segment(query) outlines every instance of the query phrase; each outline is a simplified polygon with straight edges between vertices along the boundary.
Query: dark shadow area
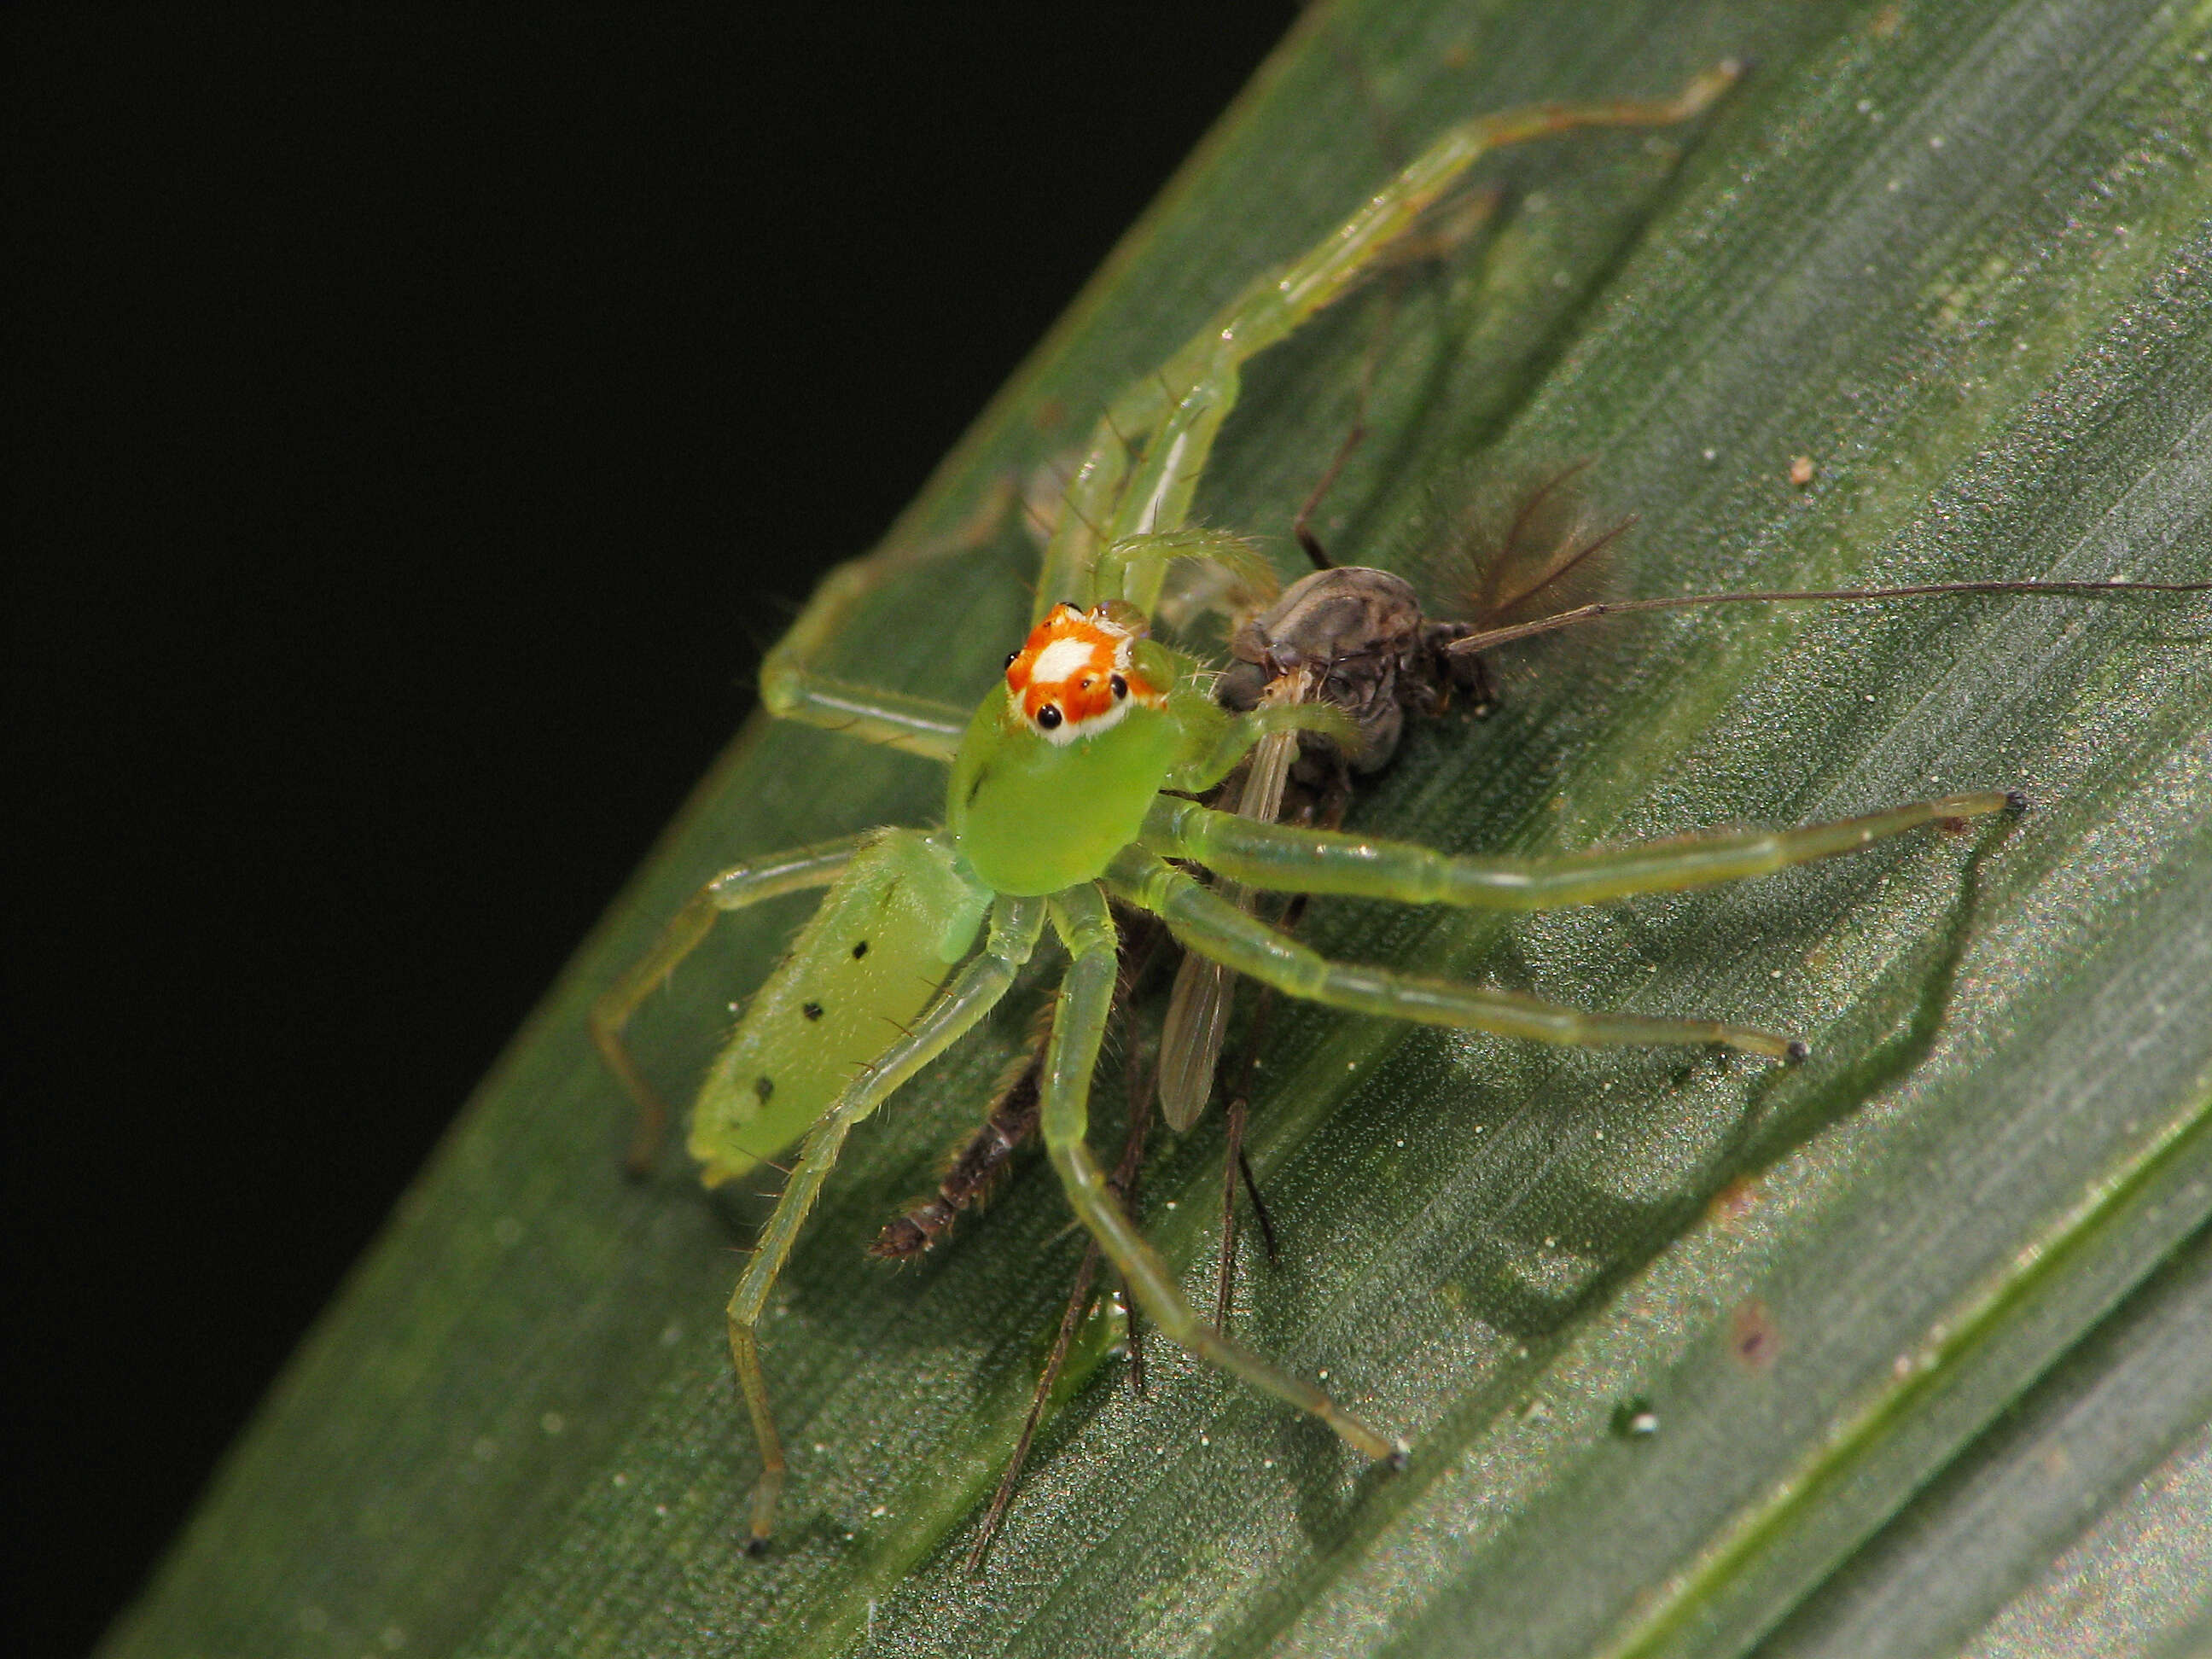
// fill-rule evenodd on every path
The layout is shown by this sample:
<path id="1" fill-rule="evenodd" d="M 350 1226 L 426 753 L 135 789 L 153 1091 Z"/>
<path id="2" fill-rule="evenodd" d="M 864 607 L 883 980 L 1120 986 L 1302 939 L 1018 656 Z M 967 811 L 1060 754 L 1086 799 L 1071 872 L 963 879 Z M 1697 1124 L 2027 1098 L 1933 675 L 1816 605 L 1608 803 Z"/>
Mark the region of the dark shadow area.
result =
<path id="1" fill-rule="evenodd" d="M 1095 15 L 792 15 L 771 39 L 750 21 L 335 13 L 271 17 L 16 11 L 7 22 L 0 176 L 10 234 L 9 705 L 21 806 L 9 969 L 10 1366 L 10 1652 L 82 1653 L 133 1593 L 256 1401 L 474 1084 L 749 707 L 752 665 L 826 563 L 872 543 L 1289 24 L 1287 7 L 1121 28 Z"/>

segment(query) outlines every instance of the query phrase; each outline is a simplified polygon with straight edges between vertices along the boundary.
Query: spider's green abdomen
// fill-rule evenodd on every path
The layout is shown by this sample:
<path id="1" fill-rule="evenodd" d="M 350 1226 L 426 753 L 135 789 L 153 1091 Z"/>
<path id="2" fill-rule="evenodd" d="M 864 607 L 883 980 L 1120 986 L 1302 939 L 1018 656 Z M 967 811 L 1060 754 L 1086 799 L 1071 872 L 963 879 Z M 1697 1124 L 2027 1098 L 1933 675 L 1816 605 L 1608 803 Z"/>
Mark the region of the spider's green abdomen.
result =
<path id="1" fill-rule="evenodd" d="M 1100 876 L 1114 854 L 1135 840 L 1143 818 L 1179 752 L 1182 741 L 1176 722 L 1164 708 L 1131 707 L 1115 724 L 1095 735 L 1055 744 L 1011 710 L 1006 694 L 995 690 L 987 696 L 968 729 L 951 776 L 947 825 L 973 871 L 994 891 L 1012 896 L 1045 895 Z"/>
<path id="2" fill-rule="evenodd" d="M 909 1024 L 933 997 L 955 963 L 970 950 L 989 900 L 962 877 L 945 837 L 891 829 L 856 854 L 784 958 L 747 1005 L 742 1020 L 706 1076 L 694 1108 L 689 1145 L 709 1187 L 747 1171 L 795 1143 L 884 1049 L 886 1035 Z"/>

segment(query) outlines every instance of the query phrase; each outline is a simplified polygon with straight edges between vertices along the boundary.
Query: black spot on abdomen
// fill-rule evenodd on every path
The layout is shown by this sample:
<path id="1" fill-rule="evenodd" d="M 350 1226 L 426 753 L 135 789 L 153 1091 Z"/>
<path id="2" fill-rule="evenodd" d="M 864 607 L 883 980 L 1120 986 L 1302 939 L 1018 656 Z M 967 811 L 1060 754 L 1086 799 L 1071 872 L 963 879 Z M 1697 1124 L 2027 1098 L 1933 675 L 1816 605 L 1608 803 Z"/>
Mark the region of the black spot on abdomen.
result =
<path id="1" fill-rule="evenodd" d="M 823 1016 L 824 1011 L 823 1006 L 817 1002 L 810 1001 L 803 1005 L 801 1011 L 804 1018 L 810 1022 L 819 1021 Z"/>
<path id="2" fill-rule="evenodd" d="M 752 1086 L 753 1091 L 760 1103 L 765 1105 L 772 1097 L 775 1086 L 771 1079 L 764 1075 L 755 1078 Z"/>
<path id="3" fill-rule="evenodd" d="M 851 949 L 851 957 L 856 960 L 865 957 L 867 954 L 870 947 L 868 941 L 863 939 L 857 942 Z"/>

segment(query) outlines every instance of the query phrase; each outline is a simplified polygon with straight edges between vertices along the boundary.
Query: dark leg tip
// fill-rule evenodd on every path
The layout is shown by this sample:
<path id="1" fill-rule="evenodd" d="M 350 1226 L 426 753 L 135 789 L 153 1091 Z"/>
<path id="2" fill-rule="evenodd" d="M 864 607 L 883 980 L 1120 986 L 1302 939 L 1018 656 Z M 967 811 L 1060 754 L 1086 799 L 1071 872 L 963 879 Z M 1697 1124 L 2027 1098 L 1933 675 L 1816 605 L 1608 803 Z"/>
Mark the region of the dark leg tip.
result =
<path id="1" fill-rule="evenodd" d="M 1793 1066 L 1802 1064 L 1810 1057 L 1810 1045 L 1802 1039 L 1792 1039 L 1788 1043 L 1784 1057 L 1784 1064 Z"/>
<path id="2" fill-rule="evenodd" d="M 1406 1442 L 1400 1440 L 1395 1443 L 1389 1455 L 1384 1461 L 1387 1468 L 1395 1472 L 1401 1472 L 1409 1465 L 1411 1448 Z"/>
<path id="3" fill-rule="evenodd" d="M 763 1559 L 768 1555 L 769 1548 L 769 1540 L 763 1536 L 753 1536 L 747 1540 L 744 1548 L 745 1554 L 751 1559 Z"/>
<path id="4" fill-rule="evenodd" d="M 2006 795 L 2006 811 L 2014 816 L 2024 814 L 2029 808 L 2030 803 L 2026 793 L 2015 790 L 2008 792 Z"/>

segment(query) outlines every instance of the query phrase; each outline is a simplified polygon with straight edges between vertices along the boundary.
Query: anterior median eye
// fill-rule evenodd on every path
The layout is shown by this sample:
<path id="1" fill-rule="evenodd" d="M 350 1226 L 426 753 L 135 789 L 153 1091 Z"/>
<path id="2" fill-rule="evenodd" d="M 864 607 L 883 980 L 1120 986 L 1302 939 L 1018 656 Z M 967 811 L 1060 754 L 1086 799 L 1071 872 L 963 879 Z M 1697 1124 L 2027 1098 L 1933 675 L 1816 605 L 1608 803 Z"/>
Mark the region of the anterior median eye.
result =
<path id="1" fill-rule="evenodd" d="M 1109 684 L 1113 695 L 1116 700 L 1125 699 L 1128 693 L 1128 687 L 1126 678 L 1117 673 L 1110 677 Z"/>
<path id="2" fill-rule="evenodd" d="M 1038 726 L 1048 731 L 1056 728 L 1062 724 L 1063 715 L 1056 705 L 1047 703 L 1040 708 L 1036 717 Z"/>

